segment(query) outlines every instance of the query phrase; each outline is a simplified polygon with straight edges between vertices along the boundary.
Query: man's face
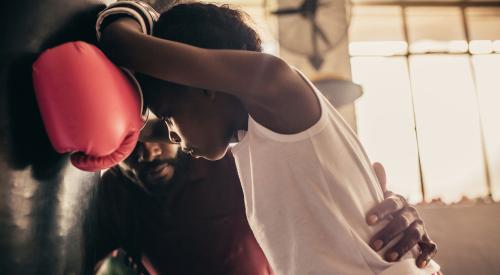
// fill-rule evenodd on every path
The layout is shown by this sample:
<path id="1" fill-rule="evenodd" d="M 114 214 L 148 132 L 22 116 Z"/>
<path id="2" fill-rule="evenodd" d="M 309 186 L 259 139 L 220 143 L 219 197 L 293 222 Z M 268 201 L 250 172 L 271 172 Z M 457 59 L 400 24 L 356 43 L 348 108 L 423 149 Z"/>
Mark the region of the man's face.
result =
<path id="1" fill-rule="evenodd" d="M 166 142 L 161 142 L 156 141 L 152 142 L 138 142 L 133 152 L 123 163 L 129 168 L 128 172 L 132 172 L 141 182 L 146 188 L 152 191 L 167 186 L 173 177 L 176 169 L 176 157 L 178 149 L 178 145 Z"/>

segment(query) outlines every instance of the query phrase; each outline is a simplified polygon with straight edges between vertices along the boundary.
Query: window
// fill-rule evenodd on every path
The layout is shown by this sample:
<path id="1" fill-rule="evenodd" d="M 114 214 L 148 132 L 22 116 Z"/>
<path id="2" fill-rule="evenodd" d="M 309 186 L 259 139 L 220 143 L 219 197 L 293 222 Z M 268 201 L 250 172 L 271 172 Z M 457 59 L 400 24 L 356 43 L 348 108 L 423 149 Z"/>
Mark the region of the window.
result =
<path id="1" fill-rule="evenodd" d="M 404 194 L 412 202 L 417 202 L 423 199 L 420 190 L 420 179 L 417 152 L 414 133 L 414 126 L 412 119 L 409 76 L 407 69 L 407 60 L 403 57 L 386 58 L 382 57 L 352 57 L 351 62 L 353 74 L 353 81 L 362 85 L 364 94 L 357 102 L 356 106 L 357 126 L 359 136 L 372 160 L 382 162 L 388 171 L 388 179 L 389 189 L 400 194 Z"/>
<path id="2" fill-rule="evenodd" d="M 500 199 L 500 114 L 500 53 L 500 7 L 475 7 L 449 3 L 445 5 L 433 6 L 410 5 L 408 1 L 392 5 L 378 5 L 354 2 L 350 32 L 350 50 L 353 80 L 363 86 L 364 94 L 356 103 L 356 110 L 359 136 L 372 160 L 382 162 L 387 169 L 389 189 L 407 196 L 413 202 L 440 198 L 446 202 L 457 202 L 464 196 L 471 198 L 491 196 L 496 200 Z"/>
<path id="3" fill-rule="evenodd" d="M 484 161 L 482 153 L 478 110 L 468 55 L 439 55 L 419 55 L 410 57 L 410 65 L 417 130 L 417 137 L 419 142 L 422 173 L 426 195 L 430 198 L 442 198 L 445 202 L 458 201 L 464 194 L 474 197 L 487 195 L 486 183 L 484 169 Z"/>
<path id="4" fill-rule="evenodd" d="M 461 9 L 457 7 L 409 7 L 405 9 L 405 17 L 408 29 L 408 38 L 410 45 L 410 53 L 417 53 L 444 52 L 449 53 L 462 53 L 467 52 L 468 46 L 467 44 L 461 16 Z"/>

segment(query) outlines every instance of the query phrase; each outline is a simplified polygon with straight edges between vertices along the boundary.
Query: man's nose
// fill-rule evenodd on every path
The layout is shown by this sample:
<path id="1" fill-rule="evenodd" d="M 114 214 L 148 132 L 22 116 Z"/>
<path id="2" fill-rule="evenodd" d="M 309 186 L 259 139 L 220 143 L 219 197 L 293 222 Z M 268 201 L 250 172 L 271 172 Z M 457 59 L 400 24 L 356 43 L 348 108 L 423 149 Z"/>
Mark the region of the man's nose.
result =
<path id="1" fill-rule="evenodd" d="M 152 142 L 144 142 L 143 145 L 143 160 L 146 161 L 152 161 L 161 156 L 162 154 L 162 150 L 158 143 Z"/>

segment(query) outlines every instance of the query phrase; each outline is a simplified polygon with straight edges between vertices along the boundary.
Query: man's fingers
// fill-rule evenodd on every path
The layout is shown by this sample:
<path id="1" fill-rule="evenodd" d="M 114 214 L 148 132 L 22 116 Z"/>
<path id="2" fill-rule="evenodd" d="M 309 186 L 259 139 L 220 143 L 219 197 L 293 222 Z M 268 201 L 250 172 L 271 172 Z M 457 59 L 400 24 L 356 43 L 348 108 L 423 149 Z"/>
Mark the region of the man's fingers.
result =
<path id="1" fill-rule="evenodd" d="M 369 225 L 373 225 L 377 223 L 381 220 L 383 220 L 402 209 L 406 204 L 404 198 L 396 195 L 391 195 L 384 200 L 369 211 L 366 216 L 366 220 Z"/>
<path id="2" fill-rule="evenodd" d="M 415 221 L 416 217 L 414 215 L 411 211 L 405 211 L 407 212 L 402 212 L 394 217 L 394 218 L 387 226 L 377 233 L 375 235 L 370 242 L 370 246 L 376 251 L 378 251 L 384 247 L 393 239 L 401 233 L 408 230 Z M 417 242 L 421 240 L 419 235 Z M 405 237 L 407 234 L 405 232 Z"/>
<path id="3" fill-rule="evenodd" d="M 428 264 L 430 260 L 434 258 L 438 251 L 437 246 L 428 236 L 427 234 L 423 234 L 422 240 L 419 244 L 421 250 L 421 254 L 417 257 L 416 263 L 418 267 L 423 268 Z"/>
<path id="4" fill-rule="evenodd" d="M 390 262 L 396 261 L 400 259 L 402 255 L 406 254 L 409 251 L 422 240 L 422 237 L 424 233 L 424 229 L 422 224 L 419 221 L 412 223 L 410 227 L 406 230 L 402 239 L 396 244 L 393 247 L 389 248 L 385 254 L 385 259 Z"/>
<path id="5" fill-rule="evenodd" d="M 432 258 L 428 255 L 423 253 L 419 255 L 416 260 L 416 263 L 419 268 L 425 268 L 428 264 L 431 259 Z"/>
<path id="6" fill-rule="evenodd" d="M 372 166 L 376 175 L 382 190 L 385 193 L 387 190 L 386 183 L 387 185 L 386 174 L 385 169 L 381 163 L 377 162 L 376 162 L 372 164 Z"/>

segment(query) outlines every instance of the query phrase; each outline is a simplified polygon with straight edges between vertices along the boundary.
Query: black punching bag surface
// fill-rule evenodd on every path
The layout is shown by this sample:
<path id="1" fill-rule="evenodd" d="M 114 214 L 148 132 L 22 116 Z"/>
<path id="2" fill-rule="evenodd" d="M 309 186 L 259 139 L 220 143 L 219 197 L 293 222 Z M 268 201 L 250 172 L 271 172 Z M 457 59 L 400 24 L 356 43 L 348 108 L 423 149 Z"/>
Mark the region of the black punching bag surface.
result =
<path id="1" fill-rule="evenodd" d="M 53 151 L 45 132 L 35 98 L 31 78 L 31 67 L 33 62 L 43 50 L 68 41 L 79 40 L 95 43 L 94 24 L 97 14 L 108 2 L 95 0 L 16 0 L 2 2 L 0 18 L 1 33 L 0 50 L 0 274 L 79 274 L 81 269 L 82 243 L 81 239 L 82 221 L 90 190 L 98 182 L 99 174 L 80 171 L 70 165 L 67 156 L 62 156 Z"/>

